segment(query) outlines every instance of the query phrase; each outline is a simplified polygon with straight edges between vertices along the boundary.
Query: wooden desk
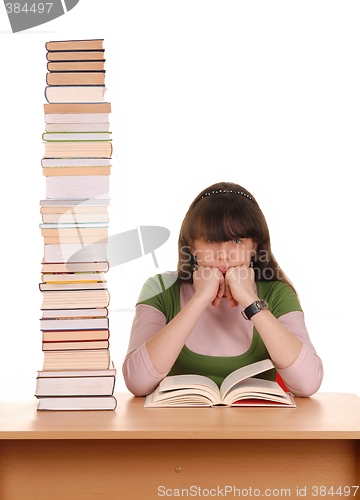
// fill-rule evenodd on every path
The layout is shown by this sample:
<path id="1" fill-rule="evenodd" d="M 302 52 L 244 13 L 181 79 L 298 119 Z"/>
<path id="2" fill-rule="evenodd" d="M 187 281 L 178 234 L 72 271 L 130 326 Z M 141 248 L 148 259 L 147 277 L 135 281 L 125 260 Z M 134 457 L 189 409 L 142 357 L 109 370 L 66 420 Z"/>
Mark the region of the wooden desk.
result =
<path id="1" fill-rule="evenodd" d="M 347 496 L 354 499 L 355 486 L 360 484 L 360 398 L 354 395 L 321 393 L 309 399 L 297 399 L 298 409 L 247 408 L 143 409 L 143 398 L 134 398 L 129 394 L 117 394 L 118 406 L 116 412 L 36 412 L 36 400 L 26 403 L 3 403 L 0 407 L 0 500 L 90 500 L 152 499 L 176 497 L 203 497 L 227 498 L 263 496 L 269 498 L 288 498 L 313 497 L 338 499 Z M 360 498 L 360 487 L 356 496 Z"/>

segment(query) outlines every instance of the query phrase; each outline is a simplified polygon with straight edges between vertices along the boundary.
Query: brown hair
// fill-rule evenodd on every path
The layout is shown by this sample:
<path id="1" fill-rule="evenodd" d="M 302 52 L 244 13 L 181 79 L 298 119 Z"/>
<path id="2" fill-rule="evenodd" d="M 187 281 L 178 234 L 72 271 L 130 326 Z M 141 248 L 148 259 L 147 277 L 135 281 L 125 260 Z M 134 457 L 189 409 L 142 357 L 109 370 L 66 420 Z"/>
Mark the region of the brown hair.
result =
<path id="1" fill-rule="evenodd" d="M 181 226 L 178 243 L 178 282 L 192 282 L 193 265 L 195 261 L 190 249 L 190 243 L 197 239 L 204 239 L 214 242 L 222 242 L 244 238 L 250 238 L 258 245 L 253 260 L 253 264 L 256 281 L 283 281 L 294 289 L 292 284 L 278 264 L 271 250 L 269 230 L 264 216 L 257 202 L 251 193 L 236 183 L 220 182 L 205 189 L 197 196 L 190 206 Z"/>

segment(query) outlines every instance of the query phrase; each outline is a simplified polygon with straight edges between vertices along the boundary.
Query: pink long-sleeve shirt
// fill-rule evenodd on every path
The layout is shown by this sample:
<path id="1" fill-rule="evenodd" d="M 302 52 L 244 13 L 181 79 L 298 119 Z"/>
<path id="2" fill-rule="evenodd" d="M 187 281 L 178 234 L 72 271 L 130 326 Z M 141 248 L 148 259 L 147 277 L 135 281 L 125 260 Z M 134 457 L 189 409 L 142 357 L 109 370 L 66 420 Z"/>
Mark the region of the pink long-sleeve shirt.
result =
<path id="1" fill-rule="evenodd" d="M 202 314 L 187 340 L 186 345 L 191 351 L 208 356 L 236 356 L 245 353 L 250 347 L 254 328 L 252 322 L 244 319 L 241 313 L 243 309 L 240 305 L 231 309 L 227 298 L 222 298 L 218 307 L 208 306 Z M 123 366 L 123 377 L 128 388 L 135 396 L 143 396 L 150 393 L 168 373 L 160 373 L 154 368 L 147 351 L 146 342 L 160 331 L 166 324 L 166 319 L 163 313 L 153 306 L 140 303 L 137 307 L 132 327 L 128 350 Z M 296 396 L 307 397 L 312 395 L 319 389 L 323 376 L 323 365 L 311 342 L 305 325 L 303 312 L 294 311 L 283 315 L 277 319 L 303 343 L 302 348 L 296 360 L 289 367 L 277 370 L 291 392 Z M 180 307 L 184 307 L 194 294 L 194 288 L 192 284 L 181 284 L 180 289 Z"/>

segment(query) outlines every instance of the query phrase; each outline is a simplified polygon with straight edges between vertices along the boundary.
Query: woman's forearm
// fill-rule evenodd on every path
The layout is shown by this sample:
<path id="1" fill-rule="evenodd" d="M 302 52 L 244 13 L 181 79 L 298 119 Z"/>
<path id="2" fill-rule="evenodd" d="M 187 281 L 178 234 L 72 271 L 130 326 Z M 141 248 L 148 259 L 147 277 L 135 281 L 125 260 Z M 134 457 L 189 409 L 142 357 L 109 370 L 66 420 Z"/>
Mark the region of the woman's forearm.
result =
<path id="1" fill-rule="evenodd" d="M 260 335 L 274 363 L 277 368 L 287 368 L 296 360 L 302 348 L 302 342 L 283 325 L 277 319 L 267 308 L 252 316 L 251 321 Z M 236 301 L 244 307 L 244 309 L 259 299 L 254 290 L 254 270 L 246 266 L 236 266 L 228 270 L 226 274 L 226 285 L 230 287 L 232 295 Z"/>
<path id="2" fill-rule="evenodd" d="M 303 343 L 275 318 L 269 310 L 263 310 L 251 317 L 251 320 L 261 337 L 276 367 L 281 369 L 289 367 L 297 358 L 302 348 Z"/>
<path id="3" fill-rule="evenodd" d="M 177 358 L 186 341 L 196 324 L 201 314 L 208 305 L 201 297 L 195 295 L 176 316 L 163 328 L 153 337 L 146 342 L 146 346 L 149 357 L 154 367 L 160 374 L 170 370 Z"/>

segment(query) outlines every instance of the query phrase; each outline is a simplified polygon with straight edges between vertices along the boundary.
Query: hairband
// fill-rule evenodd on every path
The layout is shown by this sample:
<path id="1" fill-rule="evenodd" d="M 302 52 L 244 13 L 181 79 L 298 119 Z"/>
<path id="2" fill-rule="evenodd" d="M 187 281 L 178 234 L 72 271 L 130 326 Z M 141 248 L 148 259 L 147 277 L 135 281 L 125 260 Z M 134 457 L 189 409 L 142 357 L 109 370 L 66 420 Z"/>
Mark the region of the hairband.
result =
<path id="1" fill-rule="evenodd" d="M 202 199 L 213 194 L 224 193 L 230 193 L 239 194 L 244 196 L 249 199 L 249 200 L 254 201 L 253 198 L 246 193 L 242 191 L 230 190 L 223 190 L 219 189 L 221 190 L 214 190 L 203 194 L 200 199 Z"/>

